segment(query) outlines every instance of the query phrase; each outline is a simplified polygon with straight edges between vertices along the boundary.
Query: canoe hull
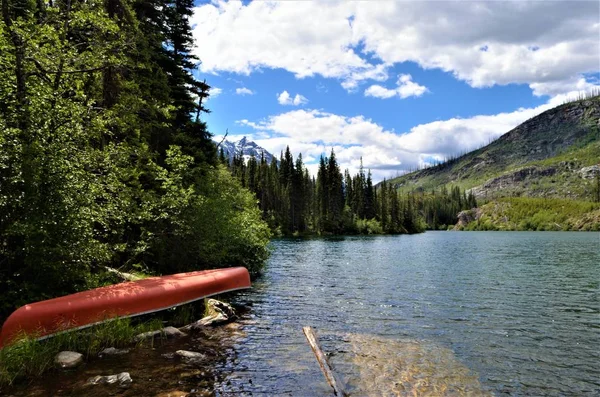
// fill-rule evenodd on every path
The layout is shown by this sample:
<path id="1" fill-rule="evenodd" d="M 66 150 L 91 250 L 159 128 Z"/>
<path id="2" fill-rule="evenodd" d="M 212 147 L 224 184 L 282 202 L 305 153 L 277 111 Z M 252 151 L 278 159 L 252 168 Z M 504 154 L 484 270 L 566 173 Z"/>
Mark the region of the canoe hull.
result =
<path id="1" fill-rule="evenodd" d="M 210 296 L 240 289 L 251 288 L 249 273 L 246 268 L 237 267 L 176 274 L 167 276 L 155 277 L 112 285 L 26 305 L 21 307 L 11 314 L 4 323 L 0 335 L 0 349 L 26 334 L 40 338 L 49 336 L 58 332 L 86 327 L 118 317 L 129 317 L 163 310 L 195 301 Z"/>

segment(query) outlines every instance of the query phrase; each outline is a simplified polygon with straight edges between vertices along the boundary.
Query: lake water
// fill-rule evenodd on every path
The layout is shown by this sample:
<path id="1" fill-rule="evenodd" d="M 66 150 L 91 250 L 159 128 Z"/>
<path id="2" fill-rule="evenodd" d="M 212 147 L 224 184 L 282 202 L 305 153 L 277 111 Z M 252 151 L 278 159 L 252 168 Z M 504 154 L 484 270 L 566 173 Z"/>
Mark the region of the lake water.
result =
<path id="1" fill-rule="evenodd" d="M 600 396 L 600 233 L 538 232 L 428 232 L 420 235 L 276 240 L 264 276 L 254 282 L 252 289 L 232 295 L 232 302 L 246 306 L 237 322 L 178 339 L 155 343 L 152 348 L 139 348 L 126 355 L 92 359 L 74 372 L 50 372 L 8 392 L 12 396 L 149 396 L 172 397 L 191 396 L 333 396 L 301 329 L 313 325 L 334 369 L 350 396 L 531 396 Z M 90 377 L 117 373 L 128 370 L 134 382 L 128 389 L 85 385 Z M 189 362 L 172 357 L 178 349 L 196 351 L 211 357 L 209 361 Z"/>
<path id="2" fill-rule="evenodd" d="M 347 237 L 324 239 L 286 239 L 273 241 L 273 251 L 264 276 L 255 282 L 252 290 L 238 295 L 237 300 L 250 306 L 243 328 L 245 335 L 234 347 L 218 370 L 222 376 L 216 388 L 217 395 L 332 395 L 302 331 L 304 325 L 316 327 L 323 349 L 348 392 L 356 395 L 600 395 L 600 233 L 534 232 L 429 232 L 410 236 Z"/>

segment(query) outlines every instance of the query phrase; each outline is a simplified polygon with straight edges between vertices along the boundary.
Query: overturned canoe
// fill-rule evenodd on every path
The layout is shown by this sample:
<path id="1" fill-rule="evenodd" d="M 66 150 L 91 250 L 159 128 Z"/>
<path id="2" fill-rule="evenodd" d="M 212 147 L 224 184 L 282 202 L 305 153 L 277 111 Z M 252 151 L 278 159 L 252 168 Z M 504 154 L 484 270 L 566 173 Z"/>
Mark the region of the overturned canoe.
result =
<path id="1" fill-rule="evenodd" d="M 112 285 L 26 305 L 21 307 L 11 314 L 4 323 L 0 335 L 0 348 L 9 344 L 24 334 L 33 335 L 40 338 L 63 331 L 87 327 L 117 317 L 130 317 L 162 310 L 192 302 L 213 295 L 251 287 L 250 278 L 247 269 L 242 267 L 229 268 L 183 273 L 159 277 L 154 277 Z"/>

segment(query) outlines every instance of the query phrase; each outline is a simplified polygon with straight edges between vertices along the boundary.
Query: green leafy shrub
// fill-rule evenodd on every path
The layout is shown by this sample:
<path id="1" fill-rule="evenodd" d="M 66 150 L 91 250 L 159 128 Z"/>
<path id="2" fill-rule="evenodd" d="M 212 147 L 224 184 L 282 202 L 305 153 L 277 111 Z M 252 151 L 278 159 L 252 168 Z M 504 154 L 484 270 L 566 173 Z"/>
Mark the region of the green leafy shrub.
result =
<path id="1" fill-rule="evenodd" d="M 383 234 L 384 232 L 381 224 L 378 220 L 374 219 L 358 219 L 356 222 L 356 228 L 360 234 Z"/>

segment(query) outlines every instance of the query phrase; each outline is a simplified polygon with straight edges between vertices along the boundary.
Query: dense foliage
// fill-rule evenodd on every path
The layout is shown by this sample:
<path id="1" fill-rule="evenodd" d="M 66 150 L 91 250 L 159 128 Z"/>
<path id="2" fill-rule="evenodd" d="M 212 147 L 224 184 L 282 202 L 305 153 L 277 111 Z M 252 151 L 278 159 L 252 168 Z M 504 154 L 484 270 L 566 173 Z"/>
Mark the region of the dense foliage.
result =
<path id="1" fill-rule="evenodd" d="M 256 272 L 267 255 L 268 228 L 262 220 L 253 195 L 242 187 L 218 162 L 216 150 L 205 124 L 200 120 L 209 86 L 193 77 L 194 59 L 190 54 L 192 38 L 188 18 L 193 10 L 191 0 L 54 0 L 48 1 L 2 0 L 2 19 L 0 23 L 0 294 L 0 319 L 19 305 L 93 286 L 104 267 L 144 268 L 157 274 L 219 266 L 245 265 Z"/>
<path id="2" fill-rule="evenodd" d="M 246 187 L 256 194 L 263 217 L 276 233 L 286 235 L 311 233 L 324 234 L 351 234 L 414 233 L 423 231 L 425 226 L 416 204 L 414 195 L 399 195 L 393 186 L 384 182 L 378 189 L 374 187 L 370 172 L 365 173 L 362 166 L 357 174 L 353 176 L 346 170 L 342 175 L 333 150 L 329 157 L 321 157 L 316 177 L 311 177 L 303 162 L 301 154 L 295 161 L 288 147 L 278 161 L 273 161 L 269 164 L 264 157 L 258 160 L 251 156 L 246 163 L 241 153 L 235 156 L 229 166 L 230 170 L 240 181 Z M 224 154 L 221 151 L 220 160 L 227 164 Z"/>

